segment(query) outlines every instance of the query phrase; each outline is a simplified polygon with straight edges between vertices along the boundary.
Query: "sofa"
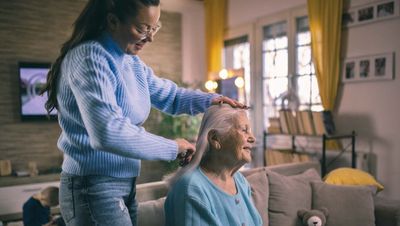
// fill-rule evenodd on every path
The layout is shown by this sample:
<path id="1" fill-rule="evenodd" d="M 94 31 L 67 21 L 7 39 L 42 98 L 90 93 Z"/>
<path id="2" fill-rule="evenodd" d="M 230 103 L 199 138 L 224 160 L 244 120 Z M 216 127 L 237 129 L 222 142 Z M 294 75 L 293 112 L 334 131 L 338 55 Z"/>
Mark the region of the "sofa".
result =
<path id="1" fill-rule="evenodd" d="M 327 226 L 367 226 L 371 225 L 382 226 L 400 226 L 400 201 L 390 200 L 380 196 L 376 189 L 372 186 L 334 185 L 323 182 L 320 176 L 320 164 L 317 162 L 304 162 L 302 163 L 294 163 L 243 170 L 243 174 L 249 182 L 252 190 L 252 197 L 255 205 L 263 219 L 264 225 L 275 226 L 281 225 L 290 226 L 298 226 L 302 225 L 297 213 L 301 209 L 317 209 L 324 208 L 328 209 Z M 164 225 L 164 203 L 168 190 L 167 184 L 162 181 L 137 185 L 137 198 L 139 202 L 138 216 L 139 226 L 160 226 Z"/>

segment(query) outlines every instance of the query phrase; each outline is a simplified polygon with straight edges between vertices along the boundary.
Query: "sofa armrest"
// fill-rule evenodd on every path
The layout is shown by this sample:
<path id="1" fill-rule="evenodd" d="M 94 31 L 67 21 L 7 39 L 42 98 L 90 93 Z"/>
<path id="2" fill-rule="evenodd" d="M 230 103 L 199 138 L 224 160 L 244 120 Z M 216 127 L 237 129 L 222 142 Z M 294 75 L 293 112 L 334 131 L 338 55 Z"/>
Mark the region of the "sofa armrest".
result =
<path id="1" fill-rule="evenodd" d="M 136 197 L 138 202 L 142 202 L 146 201 L 153 200 L 166 196 L 168 192 L 168 187 L 166 182 L 164 181 L 159 181 L 157 182 L 151 182 L 142 184 L 138 184 L 136 187 Z"/>
<path id="2" fill-rule="evenodd" d="M 165 225 L 165 221 L 164 204 L 166 197 L 162 197 L 162 198 L 155 200 L 151 200 L 143 202 L 139 202 L 138 207 L 138 225 L 149 226 L 161 226 Z"/>
<path id="3" fill-rule="evenodd" d="M 374 199 L 375 212 L 375 216 L 376 226 L 400 226 L 400 200 L 392 200 L 385 198 L 377 196 L 375 196 Z"/>

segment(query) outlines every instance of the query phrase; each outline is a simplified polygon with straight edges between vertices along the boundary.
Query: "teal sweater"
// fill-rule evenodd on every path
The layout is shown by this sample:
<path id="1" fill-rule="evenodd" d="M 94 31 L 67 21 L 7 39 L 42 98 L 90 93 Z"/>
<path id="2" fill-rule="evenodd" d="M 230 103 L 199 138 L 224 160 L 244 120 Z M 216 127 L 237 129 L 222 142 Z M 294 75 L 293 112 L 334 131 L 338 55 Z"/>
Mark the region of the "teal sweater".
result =
<path id="1" fill-rule="evenodd" d="M 208 178 L 198 167 L 192 172 L 188 173 L 178 180 L 168 194 L 164 205 L 166 221 L 166 226 L 243 226 L 261 226 L 262 222 L 261 218 L 251 199 L 251 193 L 250 186 L 241 173 L 237 172 L 234 174 L 234 178 L 237 190 L 237 195 L 230 195 L 224 192 L 212 182 Z"/>
<path id="2" fill-rule="evenodd" d="M 176 142 L 150 133 L 141 126 L 149 115 L 151 106 L 169 114 L 179 114 L 186 113 L 192 115 L 202 112 L 210 106 L 211 100 L 216 95 L 180 88 L 171 81 L 157 77 L 150 68 L 143 63 L 138 56 L 125 54 L 117 45 L 108 34 L 104 34 L 97 40 L 84 43 L 69 51 L 62 63 L 60 78 L 58 82 L 57 100 L 59 105 L 58 114 L 59 123 L 62 131 L 58 141 L 58 147 L 64 152 L 63 171 L 74 175 L 103 175 L 122 178 L 139 176 L 140 170 L 140 159 L 151 160 L 172 160 L 176 158 L 178 149 Z"/>

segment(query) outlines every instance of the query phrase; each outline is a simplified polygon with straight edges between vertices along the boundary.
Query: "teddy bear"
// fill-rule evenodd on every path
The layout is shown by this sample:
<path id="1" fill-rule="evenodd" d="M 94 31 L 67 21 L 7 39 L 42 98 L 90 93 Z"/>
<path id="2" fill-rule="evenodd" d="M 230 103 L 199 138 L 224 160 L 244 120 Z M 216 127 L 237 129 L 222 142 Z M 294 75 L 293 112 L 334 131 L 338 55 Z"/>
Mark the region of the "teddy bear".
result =
<path id="1" fill-rule="evenodd" d="M 302 225 L 307 226 L 325 226 L 326 224 L 327 218 L 329 214 L 327 208 L 323 207 L 319 208 L 321 209 L 312 209 L 310 210 L 302 209 L 297 212 L 298 217 L 301 219 L 302 223 Z"/>

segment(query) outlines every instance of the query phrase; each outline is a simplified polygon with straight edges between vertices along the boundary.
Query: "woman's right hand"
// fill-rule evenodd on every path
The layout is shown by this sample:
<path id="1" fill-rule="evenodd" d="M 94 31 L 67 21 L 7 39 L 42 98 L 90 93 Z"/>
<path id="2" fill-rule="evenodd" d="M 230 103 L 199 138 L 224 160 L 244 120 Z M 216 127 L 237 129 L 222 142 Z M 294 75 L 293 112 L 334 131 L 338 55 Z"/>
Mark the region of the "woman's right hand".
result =
<path id="1" fill-rule="evenodd" d="M 178 148 L 178 152 L 177 159 L 179 160 L 179 164 L 182 166 L 184 166 L 188 164 L 191 161 L 192 157 L 196 150 L 194 145 L 186 140 L 181 138 L 178 138 L 174 140 L 177 142 Z"/>

